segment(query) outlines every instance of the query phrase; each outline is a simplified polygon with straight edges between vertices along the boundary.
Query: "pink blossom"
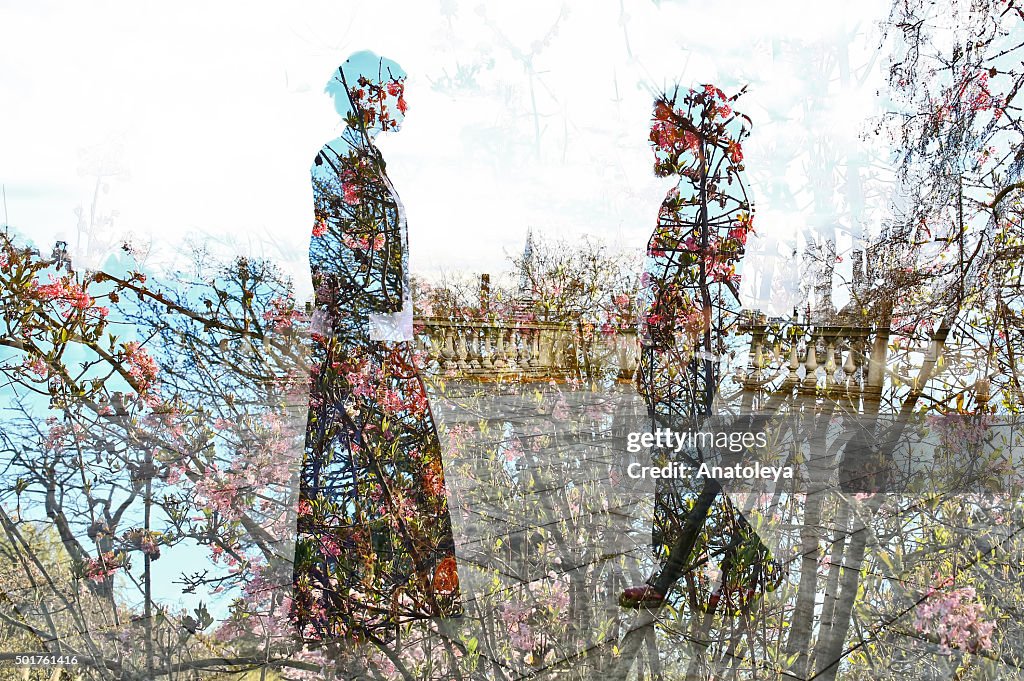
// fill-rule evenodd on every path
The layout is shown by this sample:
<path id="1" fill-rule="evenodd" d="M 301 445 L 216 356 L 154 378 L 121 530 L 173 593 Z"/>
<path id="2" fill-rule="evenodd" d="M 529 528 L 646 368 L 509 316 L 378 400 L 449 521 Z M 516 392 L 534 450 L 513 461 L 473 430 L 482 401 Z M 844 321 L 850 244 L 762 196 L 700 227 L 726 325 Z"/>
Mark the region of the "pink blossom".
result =
<path id="1" fill-rule="evenodd" d="M 168 484 L 175 485 L 181 480 L 183 471 L 182 467 L 178 466 L 171 466 L 167 472 L 166 481 Z"/>
<path id="2" fill-rule="evenodd" d="M 28 370 L 35 374 L 42 379 L 46 379 L 49 374 L 49 367 L 45 359 L 41 356 L 37 356 L 29 362 L 26 358 L 24 366 Z"/>
<path id="3" fill-rule="evenodd" d="M 916 609 L 914 626 L 918 632 L 931 634 L 937 637 L 942 647 L 962 649 L 971 652 L 976 652 L 990 649 L 992 645 L 991 637 L 995 628 L 994 623 L 983 620 L 984 604 L 978 602 L 974 587 L 964 587 L 943 593 L 933 586 L 926 594 L 926 598 Z M 939 588 L 950 581 L 946 580 Z"/>
<path id="4" fill-rule="evenodd" d="M 708 97 L 716 97 L 721 100 L 727 100 L 726 96 L 723 91 L 716 87 L 710 84 L 704 85 L 705 93 Z"/>
<path id="5" fill-rule="evenodd" d="M 341 555 L 341 548 L 336 539 L 332 536 L 325 536 L 320 538 L 321 549 L 324 554 L 334 557 Z"/>
<path id="6" fill-rule="evenodd" d="M 50 275 L 50 284 L 40 285 L 35 283 L 31 295 L 44 302 L 54 302 L 61 306 L 66 306 L 70 309 L 85 310 L 92 305 L 93 299 L 87 294 L 79 283 L 67 276 L 57 279 Z"/>
<path id="7" fill-rule="evenodd" d="M 356 237 L 349 234 L 342 235 L 342 243 L 349 248 L 356 250 L 367 250 L 371 248 L 371 244 L 369 238 L 365 236 Z"/>
<path id="8" fill-rule="evenodd" d="M 518 438 L 514 438 L 508 442 L 504 443 L 504 451 L 506 462 L 513 463 L 524 457 L 524 452 L 521 440 Z"/>
<path id="9" fill-rule="evenodd" d="M 125 566 L 125 555 L 109 551 L 94 559 L 87 559 L 82 568 L 82 573 L 85 578 L 95 582 L 102 582 L 114 574 L 119 569 Z"/>
<path id="10" fill-rule="evenodd" d="M 269 308 L 264 312 L 262 316 L 265 321 L 272 323 L 272 327 L 275 332 L 282 333 L 292 329 L 296 323 L 301 319 L 301 313 L 294 309 L 293 301 L 288 298 L 275 297 L 269 301 Z"/>
<path id="11" fill-rule="evenodd" d="M 156 378 L 159 371 L 157 363 L 137 341 L 131 341 L 124 344 L 124 355 L 128 365 L 128 372 L 139 384 L 140 393 L 146 391 Z"/>
<path id="12" fill-rule="evenodd" d="M 345 203 L 349 205 L 358 205 L 360 202 L 360 196 L 357 187 L 348 183 L 342 184 L 342 198 Z"/>
<path id="13" fill-rule="evenodd" d="M 369 376 L 363 371 L 348 372 L 345 377 L 350 386 L 352 394 L 357 397 L 369 397 L 373 396 L 374 392 L 369 380 Z"/>

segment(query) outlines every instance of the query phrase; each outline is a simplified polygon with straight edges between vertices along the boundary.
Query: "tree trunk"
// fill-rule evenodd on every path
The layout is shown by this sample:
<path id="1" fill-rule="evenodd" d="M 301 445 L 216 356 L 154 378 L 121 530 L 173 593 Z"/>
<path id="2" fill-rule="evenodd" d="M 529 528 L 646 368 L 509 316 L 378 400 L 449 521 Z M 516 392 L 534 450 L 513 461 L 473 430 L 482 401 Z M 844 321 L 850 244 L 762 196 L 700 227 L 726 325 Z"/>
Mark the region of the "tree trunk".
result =
<path id="1" fill-rule="evenodd" d="M 844 654 L 844 646 L 859 588 L 860 570 L 864 559 L 868 533 L 862 520 L 856 519 L 853 524 L 853 530 L 846 558 L 843 562 L 845 570 L 842 576 L 842 589 L 835 604 L 835 612 L 830 634 L 819 640 L 817 648 L 822 649 L 819 654 L 816 649 L 817 672 L 816 677 L 824 681 L 834 681 Z"/>

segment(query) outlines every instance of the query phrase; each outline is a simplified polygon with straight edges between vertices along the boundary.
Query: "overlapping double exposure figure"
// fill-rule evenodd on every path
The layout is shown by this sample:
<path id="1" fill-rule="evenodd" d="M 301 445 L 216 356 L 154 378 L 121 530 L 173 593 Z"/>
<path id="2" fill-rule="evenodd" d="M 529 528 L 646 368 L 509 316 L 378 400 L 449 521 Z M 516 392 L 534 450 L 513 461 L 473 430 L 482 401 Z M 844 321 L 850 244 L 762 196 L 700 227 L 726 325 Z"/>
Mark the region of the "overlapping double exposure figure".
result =
<path id="1" fill-rule="evenodd" d="M 301 478 L 292 614 L 303 641 L 390 639 L 403 623 L 417 619 L 457 615 L 461 610 L 458 576 L 439 440 L 414 355 L 405 211 L 386 173 L 384 160 L 374 143 L 376 134 L 397 129 L 405 113 L 404 72 L 393 62 L 365 52 L 353 55 L 337 72 L 327 87 L 348 127 L 317 154 L 312 170 L 315 212 L 309 255 L 316 298 L 312 323 L 313 363 L 306 441 Z"/>
<path id="2" fill-rule="evenodd" d="M 649 241 L 642 283 L 640 331 L 641 355 L 637 381 L 655 428 L 666 428 L 678 433 L 697 432 L 706 427 L 758 428 L 750 414 L 724 420 L 721 396 L 729 360 L 739 355 L 736 331 L 740 321 L 739 266 L 753 225 L 753 209 L 741 176 L 744 169 L 742 143 L 750 130 L 750 119 L 732 108 L 737 96 L 729 97 L 711 84 L 701 88 L 661 95 L 655 102 L 650 139 L 655 152 L 655 173 L 664 177 L 679 177 L 678 185 L 670 190 L 660 209 L 657 227 Z M 658 479 L 652 542 L 661 567 L 644 586 L 627 589 L 620 601 L 626 606 L 659 605 L 683 576 L 691 602 L 736 611 L 746 606 L 759 592 L 776 587 L 782 574 L 778 564 L 714 478 L 684 478 Z M 693 466 L 721 455 L 698 447 L 656 452 L 657 464 L 680 463 Z M 714 559 L 721 567 L 721 576 L 714 585 L 704 570 L 692 568 Z"/>

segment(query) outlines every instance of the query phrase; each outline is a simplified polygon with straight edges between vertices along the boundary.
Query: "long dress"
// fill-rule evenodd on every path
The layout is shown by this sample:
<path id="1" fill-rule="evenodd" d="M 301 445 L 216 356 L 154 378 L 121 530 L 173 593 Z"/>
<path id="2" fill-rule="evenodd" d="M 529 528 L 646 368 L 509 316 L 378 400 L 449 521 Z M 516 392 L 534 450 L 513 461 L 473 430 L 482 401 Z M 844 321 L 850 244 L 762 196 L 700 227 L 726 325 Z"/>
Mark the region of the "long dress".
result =
<path id="1" fill-rule="evenodd" d="M 462 610 L 439 440 L 422 380 L 417 373 L 412 335 L 405 214 L 377 149 L 366 135 L 350 127 L 342 137 L 320 150 L 312 169 L 316 215 L 310 251 L 316 306 L 312 322 L 313 363 L 306 443 L 301 477 L 292 612 L 301 636 L 305 641 L 346 638 L 385 640 L 409 620 L 456 615 Z"/>

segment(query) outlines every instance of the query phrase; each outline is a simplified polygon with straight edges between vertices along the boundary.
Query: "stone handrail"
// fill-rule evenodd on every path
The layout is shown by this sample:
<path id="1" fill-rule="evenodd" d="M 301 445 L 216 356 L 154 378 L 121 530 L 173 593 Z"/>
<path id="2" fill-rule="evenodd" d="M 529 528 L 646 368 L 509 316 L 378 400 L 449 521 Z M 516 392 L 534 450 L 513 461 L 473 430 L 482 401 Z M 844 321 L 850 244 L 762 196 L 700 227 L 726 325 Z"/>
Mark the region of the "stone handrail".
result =
<path id="1" fill-rule="evenodd" d="M 530 380 L 561 379 L 578 374 L 581 370 L 578 353 L 579 331 L 571 325 L 554 322 L 503 320 L 454 320 L 447 318 L 426 317 L 416 319 L 415 325 L 418 345 L 443 373 L 468 379 L 491 380 L 507 377 Z M 596 341 L 589 350 L 594 356 L 591 360 L 614 364 L 620 377 L 631 377 L 636 367 L 636 329 L 624 329 Z"/>
<path id="2" fill-rule="evenodd" d="M 803 395 L 824 394 L 832 397 L 845 396 L 876 400 L 880 398 L 885 377 L 886 352 L 889 340 L 889 329 L 860 324 L 811 324 L 779 319 L 769 319 L 756 313 L 749 313 L 739 328 L 740 333 L 750 335 L 750 350 L 747 369 L 738 376 L 745 390 L 762 390 L 775 391 L 794 390 Z"/>

